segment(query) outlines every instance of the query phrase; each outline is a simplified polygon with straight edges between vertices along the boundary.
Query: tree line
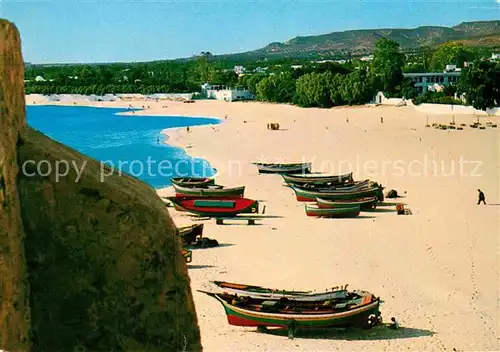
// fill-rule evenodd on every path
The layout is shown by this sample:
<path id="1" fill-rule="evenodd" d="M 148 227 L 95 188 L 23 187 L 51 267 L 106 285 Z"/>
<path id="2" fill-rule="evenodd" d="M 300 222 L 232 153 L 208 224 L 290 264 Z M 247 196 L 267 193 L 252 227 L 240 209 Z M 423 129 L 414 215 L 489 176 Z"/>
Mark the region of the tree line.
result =
<path id="1" fill-rule="evenodd" d="M 459 43 L 445 43 L 432 52 L 421 52 L 409 56 L 402 53 L 397 42 L 387 39 L 380 39 L 376 44 L 373 61 L 369 63 L 355 60 L 350 60 L 343 64 L 329 62 L 320 64 L 301 59 L 280 59 L 272 61 L 257 61 L 244 63 L 247 70 L 266 67 L 265 73 L 255 73 L 239 76 L 232 70 L 238 62 L 222 61 L 208 52 L 203 52 L 192 60 L 162 61 L 146 63 L 122 63 L 102 65 L 89 65 L 31 66 L 26 69 L 26 93 L 51 94 L 97 94 L 138 93 L 142 94 L 165 93 L 199 92 L 203 83 L 208 82 L 214 85 L 246 88 L 255 93 L 258 100 L 279 103 L 291 103 L 304 107 L 324 107 L 363 104 L 371 101 L 377 91 L 383 91 L 386 97 L 404 97 L 418 103 L 461 103 L 453 97 L 455 93 L 464 94 L 467 103 L 481 109 L 498 105 L 499 64 L 480 59 L 471 67 L 464 67 L 466 62 L 487 53 L 478 49 L 472 50 Z M 403 78 L 403 72 L 443 71 L 447 64 L 454 64 L 463 70 L 457 85 L 442 92 L 430 92 L 419 96 L 411 80 Z M 36 76 L 42 76 L 46 81 L 37 81 Z"/>

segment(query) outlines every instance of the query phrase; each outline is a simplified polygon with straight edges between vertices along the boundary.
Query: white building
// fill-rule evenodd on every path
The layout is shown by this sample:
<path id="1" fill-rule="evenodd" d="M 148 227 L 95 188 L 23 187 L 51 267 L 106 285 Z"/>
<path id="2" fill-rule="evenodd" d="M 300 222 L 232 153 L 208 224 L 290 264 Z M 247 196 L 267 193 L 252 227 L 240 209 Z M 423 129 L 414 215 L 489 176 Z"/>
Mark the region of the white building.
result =
<path id="1" fill-rule="evenodd" d="M 500 60 L 500 54 L 498 53 L 492 53 L 491 60 L 494 61 Z"/>
<path id="2" fill-rule="evenodd" d="M 245 72 L 245 68 L 242 66 L 235 66 L 234 69 L 235 74 L 238 74 L 239 75 L 244 73 Z"/>
<path id="3" fill-rule="evenodd" d="M 35 79 L 36 82 L 45 82 L 46 80 L 41 76 L 37 76 Z"/>
<path id="4" fill-rule="evenodd" d="M 403 73 L 403 77 L 412 79 L 414 85 L 419 91 L 419 93 L 424 93 L 429 90 L 436 91 L 436 83 L 440 86 L 446 86 L 457 82 L 460 76 L 460 72 L 442 72 L 444 73 L 436 72 L 428 72 L 426 73 Z"/>
<path id="5" fill-rule="evenodd" d="M 361 60 L 359 61 L 363 61 L 368 62 L 373 60 L 374 58 L 374 56 L 372 55 L 368 55 L 370 56 L 365 56 L 359 59 Z"/>
<path id="6" fill-rule="evenodd" d="M 291 65 L 291 68 L 295 70 L 298 69 L 302 68 L 304 66 L 302 65 Z"/>
<path id="7" fill-rule="evenodd" d="M 202 95 L 209 99 L 214 99 L 224 101 L 230 101 L 255 100 L 255 95 L 248 90 L 240 88 L 230 88 L 223 86 L 212 86 L 208 83 L 202 84 Z"/>
<path id="8" fill-rule="evenodd" d="M 446 65 L 444 72 L 459 72 L 462 70 L 459 68 L 457 68 L 457 65 L 453 65 L 449 64 L 450 65 Z"/>

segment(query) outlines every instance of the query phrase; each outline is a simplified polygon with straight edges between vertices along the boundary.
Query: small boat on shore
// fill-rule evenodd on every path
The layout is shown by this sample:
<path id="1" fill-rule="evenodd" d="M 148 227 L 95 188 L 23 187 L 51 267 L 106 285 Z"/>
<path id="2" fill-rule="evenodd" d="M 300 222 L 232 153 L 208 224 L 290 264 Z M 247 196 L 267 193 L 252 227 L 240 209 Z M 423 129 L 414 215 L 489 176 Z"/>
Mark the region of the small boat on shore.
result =
<path id="1" fill-rule="evenodd" d="M 174 204 L 176 209 L 180 211 L 185 211 L 202 216 L 217 217 L 233 217 L 239 214 L 246 213 L 251 213 L 255 214 L 258 213 L 258 201 L 244 198 L 230 199 L 205 199 L 183 198 L 171 198 L 171 200 Z"/>
<path id="2" fill-rule="evenodd" d="M 322 190 L 312 189 L 306 189 L 298 187 L 292 187 L 296 194 L 297 201 L 301 201 L 316 202 L 317 198 L 332 200 L 351 200 L 369 197 L 377 197 L 378 201 L 383 201 L 384 198 L 381 187 L 377 185 L 371 186 L 357 187 L 350 189 L 326 189 Z"/>
<path id="3" fill-rule="evenodd" d="M 206 177 L 177 177 L 171 179 L 172 184 L 182 187 L 197 187 L 201 188 L 205 187 L 209 185 L 214 185 L 215 183 L 215 179 Z"/>
<path id="4" fill-rule="evenodd" d="M 230 199 L 239 198 L 243 198 L 245 186 L 226 188 L 221 186 L 215 185 L 209 185 L 203 188 L 193 187 L 182 187 L 174 184 L 173 186 L 175 190 L 176 197 L 205 198 Z"/>
<path id="5" fill-rule="evenodd" d="M 203 232 L 204 224 L 192 224 L 194 225 L 190 225 L 178 228 L 179 234 L 179 235 L 182 239 L 184 245 L 190 245 L 197 242 L 198 240 L 202 238 L 203 234 Z"/>
<path id="6" fill-rule="evenodd" d="M 321 208 L 316 205 L 305 204 L 305 209 L 307 216 L 313 217 L 330 218 L 348 218 L 357 217 L 360 212 L 360 205 L 355 205 L 333 208 Z"/>
<path id="7" fill-rule="evenodd" d="M 285 298 L 278 300 L 257 299 L 246 296 L 240 297 L 230 294 L 221 294 L 203 291 L 199 291 L 216 299 L 223 305 L 229 325 L 251 327 L 289 327 L 292 322 L 296 328 L 356 327 L 370 327 L 375 325 L 380 314 L 379 308 L 381 299 L 368 292 L 362 291 L 347 292 L 345 297 L 341 300 L 323 300 L 311 302 L 296 301 Z"/>
<path id="8" fill-rule="evenodd" d="M 297 173 L 302 174 L 306 174 L 310 172 L 312 167 L 311 161 L 306 163 L 252 163 L 257 166 L 259 173 L 267 173 L 290 174 L 295 174 Z"/>
<path id="9" fill-rule="evenodd" d="M 317 203 L 319 208 L 336 208 L 354 205 L 358 205 L 363 210 L 376 208 L 376 205 L 378 201 L 377 197 L 367 197 L 363 198 L 350 200 L 335 200 L 337 201 L 323 199 L 321 198 L 317 198 Z"/>
<path id="10" fill-rule="evenodd" d="M 309 174 L 283 174 L 281 175 L 286 183 L 290 185 L 300 185 L 304 184 L 313 185 L 334 185 L 343 184 L 349 182 L 354 182 L 353 177 L 353 173 L 351 172 L 346 174 L 340 175 L 333 175 L 317 174 L 313 173 Z"/>
<path id="11" fill-rule="evenodd" d="M 325 292 L 318 293 L 314 293 L 311 291 L 292 291 L 266 288 L 258 286 L 218 281 L 210 281 L 213 283 L 225 292 L 252 297 L 253 298 L 273 300 L 278 300 L 284 298 L 300 301 L 314 301 L 332 299 L 338 299 L 345 298 L 348 291 L 346 289 L 348 285 L 340 288 Z"/>
<path id="12" fill-rule="evenodd" d="M 369 187 L 375 184 L 372 180 L 366 180 L 362 181 L 347 182 L 342 184 L 312 184 L 308 183 L 296 184 L 289 185 L 293 188 L 299 188 L 319 192 L 340 192 L 353 191 Z"/>

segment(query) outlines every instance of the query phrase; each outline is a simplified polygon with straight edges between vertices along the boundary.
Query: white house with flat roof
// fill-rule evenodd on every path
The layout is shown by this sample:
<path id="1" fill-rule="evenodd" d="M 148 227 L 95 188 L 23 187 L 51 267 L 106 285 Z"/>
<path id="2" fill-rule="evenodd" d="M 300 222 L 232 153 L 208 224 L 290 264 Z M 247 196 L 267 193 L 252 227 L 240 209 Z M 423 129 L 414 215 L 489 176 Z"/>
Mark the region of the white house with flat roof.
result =
<path id="1" fill-rule="evenodd" d="M 254 100 L 255 96 L 252 92 L 246 89 L 240 88 L 230 88 L 225 86 L 217 85 L 211 85 L 206 83 L 202 85 L 202 95 L 208 99 L 214 99 L 224 101 L 233 101 Z"/>
<path id="2" fill-rule="evenodd" d="M 435 83 L 441 86 L 447 86 L 453 84 L 457 82 L 460 76 L 460 72 L 453 71 L 455 72 L 438 72 L 416 73 L 403 73 L 403 77 L 412 79 L 414 86 L 420 91 L 418 92 L 422 94 L 430 90 L 435 91 L 436 89 Z"/>

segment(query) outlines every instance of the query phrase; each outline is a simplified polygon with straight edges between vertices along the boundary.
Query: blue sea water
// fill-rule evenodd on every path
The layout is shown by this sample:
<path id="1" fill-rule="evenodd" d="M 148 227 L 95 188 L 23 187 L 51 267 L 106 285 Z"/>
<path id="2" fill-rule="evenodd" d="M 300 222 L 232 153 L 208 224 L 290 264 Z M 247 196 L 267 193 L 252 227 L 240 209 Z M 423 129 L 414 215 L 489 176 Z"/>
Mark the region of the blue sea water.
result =
<path id="1" fill-rule="evenodd" d="M 164 143 L 165 135 L 159 133 L 166 128 L 170 128 L 220 123 L 218 119 L 185 117 L 130 115 L 117 115 L 117 113 L 126 111 L 128 109 L 83 107 L 47 106 L 27 106 L 27 121 L 30 126 L 54 139 L 75 149 L 82 153 L 132 175 L 148 183 L 155 188 L 171 185 L 170 178 L 176 176 L 203 175 L 210 176 L 216 173 L 205 160 L 190 158 L 183 149 L 174 147 Z"/>

